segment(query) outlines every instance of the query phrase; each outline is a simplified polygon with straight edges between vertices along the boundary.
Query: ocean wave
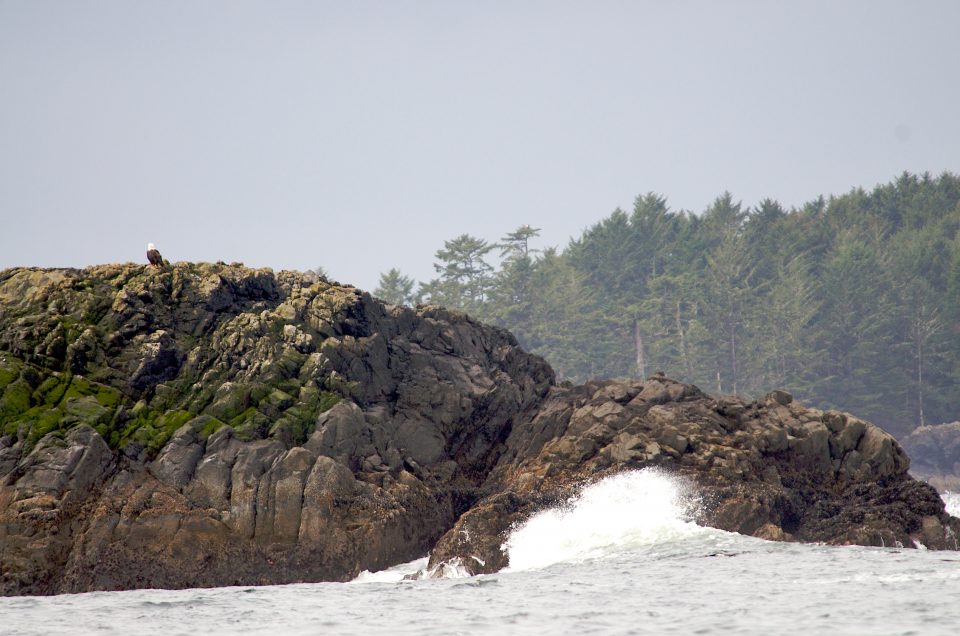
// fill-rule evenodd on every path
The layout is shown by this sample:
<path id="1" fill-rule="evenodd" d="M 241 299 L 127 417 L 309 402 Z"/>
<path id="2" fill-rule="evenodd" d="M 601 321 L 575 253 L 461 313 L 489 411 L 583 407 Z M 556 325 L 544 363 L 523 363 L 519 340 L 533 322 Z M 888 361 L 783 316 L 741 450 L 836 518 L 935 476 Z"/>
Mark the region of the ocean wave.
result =
<path id="1" fill-rule="evenodd" d="M 700 502 L 680 478 L 649 468 L 611 476 L 589 486 L 565 505 L 540 512 L 512 531 L 504 545 L 510 560 L 509 571 L 537 569 L 561 562 L 579 562 L 642 547 L 686 540 L 690 538 L 717 532 L 697 525 L 691 520 Z"/>
<path id="2" fill-rule="evenodd" d="M 941 494 L 941 496 L 945 503 L 947 512 L 953 516 L 960 517 L 960 493 L 946 492 Z"/>

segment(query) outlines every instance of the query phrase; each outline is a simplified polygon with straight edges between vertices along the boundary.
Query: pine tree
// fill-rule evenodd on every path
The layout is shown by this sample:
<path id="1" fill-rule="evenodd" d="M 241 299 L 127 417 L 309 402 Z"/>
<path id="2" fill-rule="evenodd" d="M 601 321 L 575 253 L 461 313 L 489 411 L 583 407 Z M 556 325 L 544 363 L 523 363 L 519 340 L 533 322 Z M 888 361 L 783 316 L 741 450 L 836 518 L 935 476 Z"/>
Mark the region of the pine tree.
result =
<path id="1" fill-rule="evenodd" d="M 483 240 L 467 234 L 463 234 L 455 238 L 444 242 L 444 249 L 438 250 L 435 255 L 437 260 L 434 264 L 434 269 L 440 274 L 438 278 L 421 287 L 420 296 L 431 303 L 445 305 L 470 311 L 480 309 L 491 285 L 493 268 L 485 259 L 486 255 L 496 247 Z"/>
<path id="2" fill-rule="evenodd" d="M 562 378 L 574 380 L 650 373 L 659 370 L 710 389 L 756 397 L 775 387 L 787 388 L 812 405 L 849 410 L 901 434 L 921 423 L 955 419 L 960 396 L 960 192 L 960 176 L 903 175 L 870 191 L 858 187 L 841 196 L 819 197 L 789 212 L 769 198 L 749 210 L 724 192 L 702 215 L 670 211 L 663 196 L 651 193 L 637 197 L 631 214 L 618 209 L 560 250 L 548 249 L 540 253 L 530 245 L 540 229 L 522 226 L 493 245 L 464 234 L 437 251 L 437 278 L 420 286 L 421 298 L 465 309 L 512 329 L 524 347 L 547 357 Z M 485 259 L 494 246 L 501 250 L 502 264 L 496 272 Z"/>
<path id="3" fill-rule="evenodd" d="M 530 248 L 529 243 L 531 239 L 538 237 L 541 230 L 540 228 L 534 228 L 526 224 L 521 226 L 514 231 L 504 236 L 498 246 L 501 250 L 501 258 L 508 262 L 514 259 L 525 257 L 530 257 L 541 250 Z"/>
<path id="4" fill-rule="evenodd" d="M 381 273 L 378 287 L 374 290 L 373 295 L 391 304 L 400 305 L 408 305 L 414 303 L 414 297 L 413 290 L 415 282 L 412 278 L 402 275 L 400 271 L 395 268 L 391 268 L 387 273 Z"/>
<path id="5" fill-rule="evenodd" d="M 494 321 L 512 331 L 523 342 L 530 334 L 534 299 L 532 287 L 534 274 L 537 264 L 533 256 L 541 250 L 530 247 L 530 241 L 539 235 L 540 229 L 524 225 L 503 237 L 499 245 L 503 260 L 501 270 L 495 274 L 490 288 L 487 314 Z"/>
<path id="6" fill-rule="evenodd" d="M 759 381 L 755 383 L 758 387 L 788 387 L 800 396 L 805 397 L 810 394 L 809 389 L 816 380 L 808 375 L 819 353 L 813 348 L 810 326 L 821 308 L 820 289 L 811 273 L 811 266 L 804 254 L 781 254 L 775 263 L 773 277 L 761 309 L 762 315 L 757 323 L 758 329 L 754 335 L 758 340 L 758 358 L 755 362 Z"/>
<path id="7" fill-rule="evenodd" d="M 740 381 L 744 374 L 744 353 L 748 348 L 744 331 L 752 317 L 748 311 L 753 307 L 750 301 L 755 292 L 751 287 L 752 268 L 743 238 L 734 228 L 728 227 L 722 240 L 707 257 L 705 314 L 716 343 L 716 373 L 717 391 L 739 394 L 742 387 Z"/>

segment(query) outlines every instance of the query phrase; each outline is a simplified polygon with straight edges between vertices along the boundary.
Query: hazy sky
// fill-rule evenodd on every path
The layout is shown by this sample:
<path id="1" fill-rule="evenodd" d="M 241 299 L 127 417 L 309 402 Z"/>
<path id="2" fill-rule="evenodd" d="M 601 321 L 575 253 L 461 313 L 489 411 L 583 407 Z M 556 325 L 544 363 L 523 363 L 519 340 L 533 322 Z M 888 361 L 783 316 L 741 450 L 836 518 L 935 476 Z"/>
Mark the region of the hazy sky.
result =
<path id="1" fill-rule="evenodd" d="M 524 223 L 543 228 L 541 245 L 565 246 L 569 238 L 648 190 L 664 194 L 673 208 L 701 211 L 725 189 L 749 206 L 768 196 L 794 206 L 818 196 L 888 181 L 903 171 L 960 172 L 960 1 L 690 2 L 476 2 L 88 1 L 0 0 L 0 265 L 79 266 L 104 262 L 145 261 L 145 243 L 154 241 L 168 260 L 244 261 L 247 265 L 308 269 L 322 264 L 336 279 L 370 289 L 392 265 L 422 281 L 433 276 L 433 256 L 444 240 L 465 232 L 493 241 Z"/>

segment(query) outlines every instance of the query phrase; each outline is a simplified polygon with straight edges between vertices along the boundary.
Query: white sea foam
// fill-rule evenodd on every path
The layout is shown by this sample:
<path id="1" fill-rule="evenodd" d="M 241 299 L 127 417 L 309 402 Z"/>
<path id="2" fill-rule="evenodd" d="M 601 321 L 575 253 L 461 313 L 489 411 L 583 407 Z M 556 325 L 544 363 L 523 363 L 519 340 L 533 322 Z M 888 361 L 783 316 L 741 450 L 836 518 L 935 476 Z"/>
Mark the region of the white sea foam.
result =
<path id="1" fill-rule="evenodd" d="M 698 526 L 689 520 L 696 507 L 696 501 L 678 478 L 653 469 L 644 469 L 611 476 L 589 486 L 565 505 L 538 513 L 512 532 L 504 546 L 509 555 L 511 571 L 540 568 L 559 562 L 577 562 L 616 553 L 622 550 L 681 540 L 710 531 Z"/>
<path id="2" fill-rule="evenodd" d="M 366 570 L 362 571 L 351 583 L 366 583 L 397 582 L 402 580 L 408 575 L 414 574 L 426 568 L 429 559 L 428 555 L 423 557 L 406 563 L 399 564 L 390 568 L 374 572 Z"/>
<path id="3" fill-rule="evenodd" d="M 946 492 L 941 495 L 941 496 L 945 503 L 947 512 L 953 516 L 960 517 L 960 493 Z"/>
<path id="4" fill-rule="evenodd" d="M 472 576 L 470 572 L 459 557 L 456 557 L 446 562 L 441 563 L 425 572 L 423 577 L 431 579 L 453 579 L 468 578 Z M 479 560 L 476 556 L 470 558 Z"/>

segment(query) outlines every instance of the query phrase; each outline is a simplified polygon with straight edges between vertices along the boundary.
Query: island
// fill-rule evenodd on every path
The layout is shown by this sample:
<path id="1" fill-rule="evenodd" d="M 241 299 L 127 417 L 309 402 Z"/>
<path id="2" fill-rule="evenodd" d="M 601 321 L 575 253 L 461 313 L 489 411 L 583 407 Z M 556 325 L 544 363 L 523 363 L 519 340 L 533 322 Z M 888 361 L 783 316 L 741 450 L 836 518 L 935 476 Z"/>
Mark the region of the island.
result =
<path id="1" fill-rule="evenodd" d="M 960 519 L 949 517 L 935 488 L 910 476 L 908 455 L 890 434 L 852 414 L 807 408 L 780 389 L 756 400 L 707 393 L 658 373 L 646 378 L 591 381 L 578 385 L 558 381 L 546 361 L 524 351 L 510 333 L 444 307 L 392 305 L 314 273 L 256 269 L 222 263 L 177 263 L 159 266 L 112 264 L 79 269 L 14 268 L 0 274 L 0 594 L 15 595 L 151 588 L 175 588 L 345 580 L 431 554 L 427 574 L 453 562 L 473 574 L 496 572 L 510 563 L 502 545 L 509 530 L 538 511 L 567 500 L 588 484 L 624 471 L 656 467 L 690 483 L 700 498 L 697 523 L 770 540 L 956 550 Z"/>

